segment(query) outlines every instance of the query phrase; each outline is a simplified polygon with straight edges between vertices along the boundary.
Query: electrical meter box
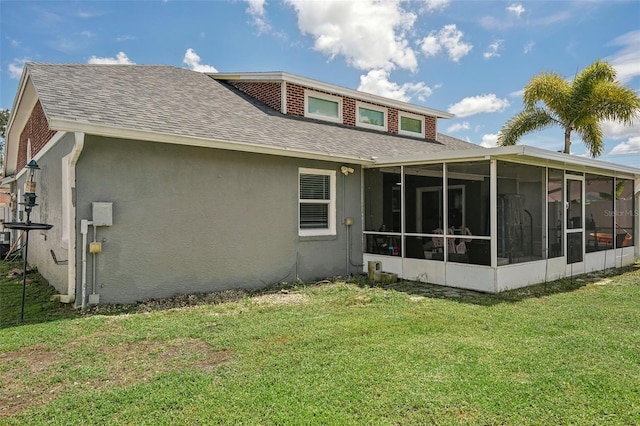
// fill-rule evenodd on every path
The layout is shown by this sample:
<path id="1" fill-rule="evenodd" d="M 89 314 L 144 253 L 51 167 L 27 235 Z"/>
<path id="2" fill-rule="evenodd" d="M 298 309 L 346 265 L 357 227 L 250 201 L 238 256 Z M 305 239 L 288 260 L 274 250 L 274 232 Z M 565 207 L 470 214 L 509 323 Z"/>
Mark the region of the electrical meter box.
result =
<path id="1" fill-rule="evenodd" d="M 92 222 L 93 226 L 112 226 L 113 223 L 112 218 L 112 202 L 92 202 Z"/>

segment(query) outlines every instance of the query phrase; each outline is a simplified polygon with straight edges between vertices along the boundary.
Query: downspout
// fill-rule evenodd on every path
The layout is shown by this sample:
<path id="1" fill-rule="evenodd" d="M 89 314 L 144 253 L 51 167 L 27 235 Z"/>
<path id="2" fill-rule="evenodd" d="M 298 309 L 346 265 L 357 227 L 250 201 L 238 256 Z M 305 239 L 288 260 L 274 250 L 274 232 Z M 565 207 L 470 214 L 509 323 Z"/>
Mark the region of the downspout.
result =
<path id="1" fill-rule="evenodd" d="M 76 202 L 75 198 L 76 180 L 76 165 L 84 146 L 85 133 L 75 132 L 75 143 L 71 152 L 68 156 L 68 170 L 67 181 L 64 183 L 69 192 L 69 196 L 67 202 L 67 215 L 62 219 L 66 221 L 69 235 L 68 248 L 68 284 L 67 295 L 62 295 L 60 300 L 64 303 L 71 303 L 75 301 L 77 272 L 76 267 Z"/>

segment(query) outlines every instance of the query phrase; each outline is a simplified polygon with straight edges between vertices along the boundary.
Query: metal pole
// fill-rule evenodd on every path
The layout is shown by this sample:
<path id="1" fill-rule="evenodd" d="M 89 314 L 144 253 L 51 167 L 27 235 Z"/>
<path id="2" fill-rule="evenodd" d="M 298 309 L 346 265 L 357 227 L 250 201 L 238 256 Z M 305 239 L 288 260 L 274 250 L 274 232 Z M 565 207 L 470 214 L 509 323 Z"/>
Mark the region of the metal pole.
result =
<path id="1" fill-rule="evenodd" d="M 28 252 L 29 234 L 29 230 L 27 229 L 24 231 L 26 232 L 24 250 L 23 278 L 22 294 L 21 309 L 21 322 L 24 322 L 24 313 L 26 290 L 26 282 L 27 268 L 28 264 L 27 262 Z M 27 205 L 25 209 L 26 217 L 26 224 L 28 225 L 32 222 L 30 221 L 31 207 Z"/>
<path id="2" fill-rule="evenodd" d="M 29 234 L 29 230 L 25 230 L 26 233 L 24 249 L 24 255 L 23 278 L 22 298 L 21 305 L 21 322 L 25 321 L 24 320 L 25 297 L 26 291 L 26 286 L 27 264 L 28 266 L 27 260 L 28 250 Z"/>

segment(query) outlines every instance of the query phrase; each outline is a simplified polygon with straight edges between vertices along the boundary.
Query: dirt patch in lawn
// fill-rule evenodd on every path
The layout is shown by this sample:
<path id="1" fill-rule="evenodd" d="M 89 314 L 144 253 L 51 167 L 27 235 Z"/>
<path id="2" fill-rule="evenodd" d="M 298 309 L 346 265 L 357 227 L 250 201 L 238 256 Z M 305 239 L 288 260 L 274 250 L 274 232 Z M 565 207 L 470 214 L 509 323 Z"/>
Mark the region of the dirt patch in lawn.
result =
<path id="1" fill-rule="evenodd" d="M 207 343 L 199 339 L 177 339 L 166 341 L 141 341 L 113 344 L 100 343 L 91 345 L 94 340 L 74 342 L 62 351 L 51 351 L 40 345 L 36 345 L 0 354 L 0 418 L 18 414 L 27 409 L 53 401 L 74 388 L 101 390 L 108 387 L 130 386 L 149 380 L 156 374 L 174 371 L 189 371 L 212 372 L 219 366 L 231 361 L 231 352 L 227 350 L 215 350 Z"/>
<path id="2" fill-rule="evenodd" d="M 309 301 L 309 297 L 303 294 L 290 292 L 284 292 L 280 292 L 271 294 L 266 294 L 254 297 L 251 299 L 254 304 L 265 306 L 288 305 L 296 305 L 303 304 Z"/>

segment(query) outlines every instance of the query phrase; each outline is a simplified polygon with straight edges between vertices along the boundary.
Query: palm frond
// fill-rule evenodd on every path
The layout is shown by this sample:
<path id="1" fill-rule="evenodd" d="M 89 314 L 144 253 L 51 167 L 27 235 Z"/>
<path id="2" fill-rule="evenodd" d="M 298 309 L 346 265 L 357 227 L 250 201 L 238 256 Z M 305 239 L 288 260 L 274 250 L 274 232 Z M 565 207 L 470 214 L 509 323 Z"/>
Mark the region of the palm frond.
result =
<path id="1" fill-rule="evenodd" d="M 587 148 L 590 154 L 594 158 L 603 154 L 604 150 L 603 136 L 603 132 L 599 123 L 595 118 L 591 117 L 590 119 L 585 119 L 576 125 L 575 132 L 580 136 Z"/>
<path id="2" fill-rule="evenodd" d="M 500 131 L 497 138 L 497 145 L 504 146 L 515 145 L 522 136 L 533 131 L 541 130 L 555 124 L 559 124 L 557 120 L 546 110 L 541 108 L 531 108 L 520 112 L 506 122 Z"/>
<path id="3" fill-rule="evenodd" d="M 531 109 L 537 107 L 537 103 L 544 103 L 548 108 L 560 117 L 565 109 L 571 94 L 571 86 L 563 77 L 556 73 L 543 73 L 533 77 L 525 87 L 524 91 L 523 102 L 525 109 Z"/>
<path id="4" fill-rule="evenodd" d="M 594 116 L 599 120 L 608 119 L 615 121 L 620 121 L 628 125 L 637 117 L 640 109 L 640 100 L 634 91 L 620 84 L 616 79 L 616 71 L 610 64 L 600 61 L 596 61 L 578 74 L 574 80 L 571 101 L 574 109 L 572 121 L 576 122 L 585 117 Z"/>
<path id="5" fill-rule="evenodd" d="M 591 108 L 591 113 L 601 120 L 609 120 L 622 122 L 625 125 L 632 125 L 634 121 L 640 118 L 640 99 L 632 89 L 613 83 L 606 83 L 597 84 L 592 93 Z"/>

